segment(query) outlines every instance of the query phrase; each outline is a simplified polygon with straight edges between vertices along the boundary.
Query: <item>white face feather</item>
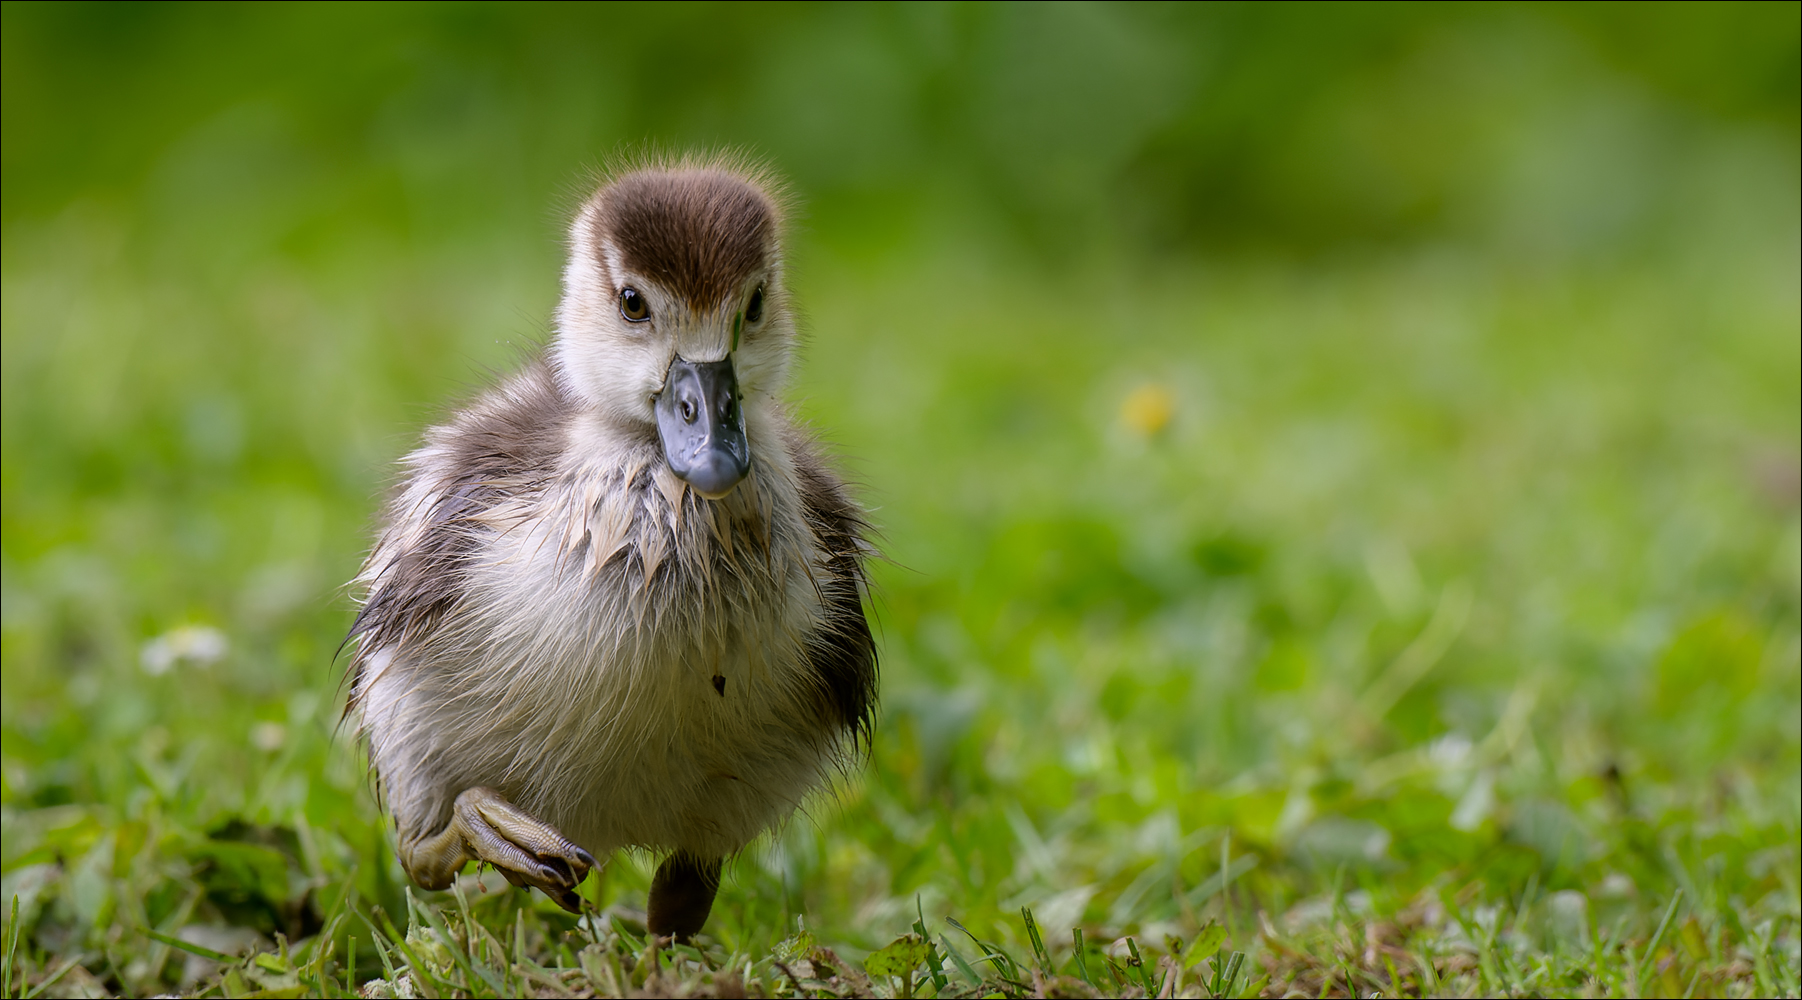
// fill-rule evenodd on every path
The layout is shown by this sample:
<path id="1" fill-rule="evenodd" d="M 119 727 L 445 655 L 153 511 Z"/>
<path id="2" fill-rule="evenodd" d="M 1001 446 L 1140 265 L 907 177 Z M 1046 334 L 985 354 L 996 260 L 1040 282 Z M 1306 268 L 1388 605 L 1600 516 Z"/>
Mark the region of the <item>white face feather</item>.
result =
<path id="1" fill-rule="evenodd" d="M 703 313 L 696 313 L 678 296 L 650 277 L 630 272 L 614 245 L 594 236 L 597 202 L 591 200 L 570 226 L 570 256 L 564 273 L 563 292 L 556 314 L 555 366 L 564 388 L 614 427 L 654 428 L 653 397 L 662 389 L 670 363 L 677 356 L 692 362 L 720 361 L 730 355 L 747 410 L 761 409 L 773 401 L 785 385 L 795 332 L 782 281 L 779 253 L 773 246 L 764 262 L 728 300 Z M 650 307 L 644 321 L 630 322 L 622 312 L 621 295 L 626 288 L 636 289 Z M 760 287 L 763 291 L 762 317 L 755 323 L 745 319 L 747 306 Z M 739 326 L 736 351 L 733 347 L 734 326 Z"/>

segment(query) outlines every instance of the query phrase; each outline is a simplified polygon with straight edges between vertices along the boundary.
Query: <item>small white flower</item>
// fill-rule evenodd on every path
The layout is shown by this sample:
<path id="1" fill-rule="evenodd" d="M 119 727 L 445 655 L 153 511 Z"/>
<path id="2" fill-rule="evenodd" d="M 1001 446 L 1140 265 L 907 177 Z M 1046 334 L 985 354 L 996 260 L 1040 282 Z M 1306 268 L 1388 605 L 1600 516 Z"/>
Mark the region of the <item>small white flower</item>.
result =
<path id="1" fill-rule="evenodd" d="M 286 728 L 278 722 L 263 721 L 253 726 L 250 735 L 250 741 L 257 749 L 265 752 L 272 753 L 280 749 L 286 741 Z"/>
<path id="2" fill-rule="evenodd" d="M 228 648 L 227 638 L 220 630 L 207 626 L 181 626 L 146 642 L 142 648 L 140 658 L 143 669 L 152 676 L 167 673 L 176 663 L 184 661 L 196 666 L 207 666 L 223 658 Z"/>

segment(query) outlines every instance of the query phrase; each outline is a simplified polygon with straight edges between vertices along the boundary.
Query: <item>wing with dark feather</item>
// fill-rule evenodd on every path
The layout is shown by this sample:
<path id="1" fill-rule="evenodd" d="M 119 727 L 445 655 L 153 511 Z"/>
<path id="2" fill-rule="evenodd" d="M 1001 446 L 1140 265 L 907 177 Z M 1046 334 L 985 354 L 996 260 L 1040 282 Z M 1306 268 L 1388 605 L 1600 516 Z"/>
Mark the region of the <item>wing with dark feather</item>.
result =
<path id="1" fill-rule="evenodd" d="M 367 651 L 415 642 L 431 633 L 464 596 L 466 565 L 480 538 L 480 516 L 505 499 L 533 489 L 535 483 L 552 475 L 559 443 L 560 415 L 567 410 L 553 376 L 542 362 L 532 365 L 460 415 L 454 423 L 428 431 L 426 446 L 412 457 L 415 467 L 388 511 L 382 535 L 362 576 L 370 586 L 346 642 L 356 642 L 352 682 L 354 693 Z"/>
<path id="2" fill-rule="evenodd" d="M 868 586 L 864 561 L 872 550 L 865 537 L 870 527 L 842 481 L 831 472 L 810 443 L 796 434 L 790 443 L 798 476 L 804 517 L 826 556 L 829 576 L 820 586 L 824 602 L 823 624 L 809 637 L 807 651 L 827 716 L 867 748 L 877 701 L 877 652 L 863 605 Z"/>

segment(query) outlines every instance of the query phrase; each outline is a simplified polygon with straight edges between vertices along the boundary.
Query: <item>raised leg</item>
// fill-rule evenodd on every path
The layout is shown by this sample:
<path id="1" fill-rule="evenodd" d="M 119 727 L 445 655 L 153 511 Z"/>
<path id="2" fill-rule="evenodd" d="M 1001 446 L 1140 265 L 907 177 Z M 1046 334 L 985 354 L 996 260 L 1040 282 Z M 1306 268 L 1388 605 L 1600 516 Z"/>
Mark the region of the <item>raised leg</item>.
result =
<path id="1" fill-rule="evenodd" d="M 446 889 L 469 860 L 491 864 L 515 885 L 537 887 L 569 912 L 580 913 L 581 901 L 573 890 L 597 863 L 587 851 L 563 837 L 560 832 L 513 805 L 492 788 L 480 787 L 463 791 L 454 802 L 451 820 L 439 834 L 401 843 L 399 852 L 403 866 L 414 881 L 426 889 Z"/>
<path id="2" fill-rule="evenodd" d="M 701 860 L 679 853 L 665 860 L 655 873 L 649 894 L 647 920 L 647 928 L 651 934 L 670 937 L 685 943 L 701 930 L 707 919 L 718 889 L 721 867 L 721 859 Z"/>

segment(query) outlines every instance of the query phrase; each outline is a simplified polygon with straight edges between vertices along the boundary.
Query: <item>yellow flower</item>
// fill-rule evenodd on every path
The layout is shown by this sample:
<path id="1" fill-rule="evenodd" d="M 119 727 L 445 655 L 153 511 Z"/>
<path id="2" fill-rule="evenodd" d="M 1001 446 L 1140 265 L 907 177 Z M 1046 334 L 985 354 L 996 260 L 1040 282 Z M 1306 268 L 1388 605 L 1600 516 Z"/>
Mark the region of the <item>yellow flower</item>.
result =
<path id="1" fill-rule="evenodd" d="M 1149 438 L 1156 435 L 1167 427 L 1174 414 L 1174 397 L 1166 386 L 1152 381 L 1139 385 L 1126 395 L 1121 407 L 1120 416 L 1127 426 L 1142 436 Z"/>

